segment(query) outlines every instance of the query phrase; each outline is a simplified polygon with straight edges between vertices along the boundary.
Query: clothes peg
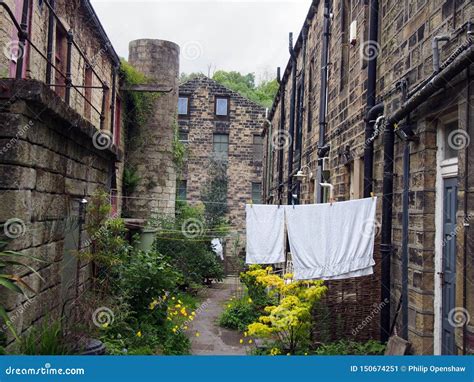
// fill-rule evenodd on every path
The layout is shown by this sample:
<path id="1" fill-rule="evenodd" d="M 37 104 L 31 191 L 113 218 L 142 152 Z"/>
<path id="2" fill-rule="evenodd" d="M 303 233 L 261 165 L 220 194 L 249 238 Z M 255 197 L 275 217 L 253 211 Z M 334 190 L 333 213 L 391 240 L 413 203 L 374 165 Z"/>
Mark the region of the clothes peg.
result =
<path id="1" fill-rule="evenodd" d="M 252 209 L 253 207 L 253 200 L 250 200 L 249 203 L 251 207 Z"/>
<path id="2" fill-rule="evenodd" d="M 373 200 L 375 196 L 373 191 L 372 193 L 371 191 L 370 195 L 372 199 Z"/>

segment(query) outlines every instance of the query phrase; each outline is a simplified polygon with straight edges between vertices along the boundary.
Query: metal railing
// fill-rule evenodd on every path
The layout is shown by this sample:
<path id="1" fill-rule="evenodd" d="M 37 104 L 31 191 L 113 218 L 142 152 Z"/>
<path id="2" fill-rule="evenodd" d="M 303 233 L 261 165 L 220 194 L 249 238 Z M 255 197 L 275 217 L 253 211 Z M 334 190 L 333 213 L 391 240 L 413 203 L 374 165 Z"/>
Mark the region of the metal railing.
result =
<path id="1" fill-rule="evenodd" d="M 46 54 L 41 51 L 34 43 L 29 35 L 28 28 L 28 21 L 30 4 L 30 0 L 24 0 L 23 5 L 21 22 L 18 22 L 13 12 L 4 0 L 0 0 L 0 5 L 6 12 L 10 18 L 18 33 L 18 42 L 23 51 L 26 43 L 46 61 L 45 83 L 51 87 L 60 88 L 65 88 L 64 100 L 69 106 L 71 102 L 71 90 L 75 89 L 85 103 L 89 105 L 99 116 L 100 124 L 100 130 L 104 130 L 106 103 L 107 94 L 110 90 L 108 84 L 99 75 L 90 61 L 74 39 L 74 35 L 72 30 L 68 30 L 55 11 L 54 0 L 43 0 L 43 2 L 49 10 L 48 37 L 48 45 Z M 89 69 L 101 85 L 95 86 L 78 85 L 73 83 L 72 74 L 72 57 L 73 47 L 79 53 L 85 64 L 85 68 Z M 56 23 L 66 35 L 67 42 L 66 61 L 66 71 L 64 72 L 56 65 L 52 62 L 53 54 L 53 31 Z M 100 111 L 92 102 L 92 94 L 90 99 L 82 92 L 86 89 L 102 89 L 102 99 Z M 16 68 L 15 79 L 21 79 L 23 74 L 24 60 L 24 54 L 20 54 L 16 62 Z M 64 84 L 52 83 L 52 69 L 64 80 Z M 115 108 L 111 106 L 111 130 L 113 130 L 114 117 L 113 113 Z M 113 69 L 113 81 L 115 81 L 115 76 L 116 66 Z M 115 94 L 113 94 L 112 102 L 115 102 Z"/>

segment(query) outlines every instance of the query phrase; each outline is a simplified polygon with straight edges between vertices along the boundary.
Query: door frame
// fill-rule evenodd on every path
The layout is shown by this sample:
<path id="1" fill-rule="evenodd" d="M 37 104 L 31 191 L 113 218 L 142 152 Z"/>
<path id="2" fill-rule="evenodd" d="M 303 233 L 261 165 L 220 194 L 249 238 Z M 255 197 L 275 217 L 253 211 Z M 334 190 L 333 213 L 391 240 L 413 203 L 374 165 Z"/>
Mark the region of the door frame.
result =
<path id="1" fill-rule="evenodd" d="M 445 126 L 450 123 L 459 120 L 457 110 L 437 120 L 437 147 L 438 145 L 437 156 L 436 187 L 435 214 L 435 256 L 434 289 L 434 355 L 442 355 L 442 323 L 443 313 L 442 309 L 443 285 L 442 275 L 443 267 L 443 235 L 444 231 L 443 227 L 444 219 L 444 180 L 450 178 L 457 177 L 458 173 L 458 158 L 444 159 L 445 147 L 444 136 Z"/>

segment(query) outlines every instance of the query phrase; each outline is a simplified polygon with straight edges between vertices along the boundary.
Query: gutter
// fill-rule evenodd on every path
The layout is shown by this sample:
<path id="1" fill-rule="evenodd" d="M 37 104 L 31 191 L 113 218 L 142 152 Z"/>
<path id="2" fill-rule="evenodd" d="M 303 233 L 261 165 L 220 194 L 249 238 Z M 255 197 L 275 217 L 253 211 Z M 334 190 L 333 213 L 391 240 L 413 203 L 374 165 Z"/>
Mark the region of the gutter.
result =
<path id="1" fill-rule="evenodd" d="M 92 20 L 95 25 L 100 36 L 105 43 L 106 49 L 107 52 L 114 62 L 118 65 L 120 65 L 120 59 L 106 33 L 104 28 L 101 23 L 94 9 L 89 0 L 83 0 L 82 3 L 91 16 Z"/>

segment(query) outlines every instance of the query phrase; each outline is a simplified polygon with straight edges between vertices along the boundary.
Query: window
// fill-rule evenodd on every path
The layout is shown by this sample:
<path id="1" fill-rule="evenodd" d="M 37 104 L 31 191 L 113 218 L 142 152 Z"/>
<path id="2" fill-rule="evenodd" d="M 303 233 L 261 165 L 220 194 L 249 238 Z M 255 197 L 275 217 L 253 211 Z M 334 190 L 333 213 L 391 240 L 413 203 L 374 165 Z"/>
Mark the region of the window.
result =
<path id="1" fill-rule="evenodd" d="M 178 115 L 189 115 L 189 97 L 185 96 L 180 96 L 178 100 Z"/>
<path id="2" fill-rule="evenodd" d="M 177 180 L 176 191 L 176 201 L 186 201 L 187 197 L 187 181 L 185 180 Z"/>
<path id="3" fill-rule="evenodd" d="M 92 77 L 93 73 L 92 69 L 90 65 L 86 64 L 86 66 L 84 76 L 84 87 L 85 85 L 84 94 L 85 99 L 84 102 L 84 114 L 85 118 L 90 120 L 91 118 L 91 110 L 92 90 L 91 85 L 92 87 Z"/>
<path id="4" fill-rule="evenodd" d="M 114 139 L 114 143 L 118 146 L 120 145 L 121 135 L 121 116 L 122 112 L 121 99 L 116 94 L 115 118 L 115 120 L 113 133 Z"/>
<path id="5" fill-rule="evenodd" d="M 66 73 L 67 49 L 67 41 L 66 32 L 62 30 L 60 26 L 57 26 L 56 30 L 55 51 L 55 65 L 57 70 L 53 69 L 55 74 L 55 82 L 58 86 L 55 87 L 55 92 L 64 99 L 65 95 L 65 86 L 64 88 L 65 81 L 63 76 L 58 72 L 60 71 L 64 76 Z"/>
<path id="6" fill-rule="evenodd" d="M 254 135 L 253 138 L 253 160 L 257 162 L 261 162 L 263 159 L 263 139 L 262 137 L 258 135 Z"/>
<path id="7" fill-rule="evenodd" d="M 443 130 L 444 138 L 444 160 L 455 158 L 459 157 L 458 156 L 459 143 L 463 141 L 464 136 L 460 133 L 458 129 L 458 125 L 457 121 L 446 124 Z M 460 142 L 456 142 L 459 138 Z"/>
<path id="8" fill-rule="evenodd" d="M 228 159 L 228 155 L 229 137 L 227 134 L 214 134 L 213 139 L 213 151 L 215 156 L 219 159 L 226 160 Z"/>
<path id="9" fill-rule="evenodd" d="M 229 114 L 229 99 L 226 97 L 216 97 L 215 104 L 215 112 L 216 116 L 228 116 Z"/>
<path id="10" fill-rule="evenodd" d="M 255 204 L 261 204 L 262 202 L 261 194 L 262 190 L 262 186 L 261 183 L 252 183 L 252 202 Z"/>
<path id="11" fill-rule="evenodd" d="M 180 131 L 179 134 L 179 141 L 183 143 L 188 143 L 188 141 L 189 133 L 185 131 Z"/>

